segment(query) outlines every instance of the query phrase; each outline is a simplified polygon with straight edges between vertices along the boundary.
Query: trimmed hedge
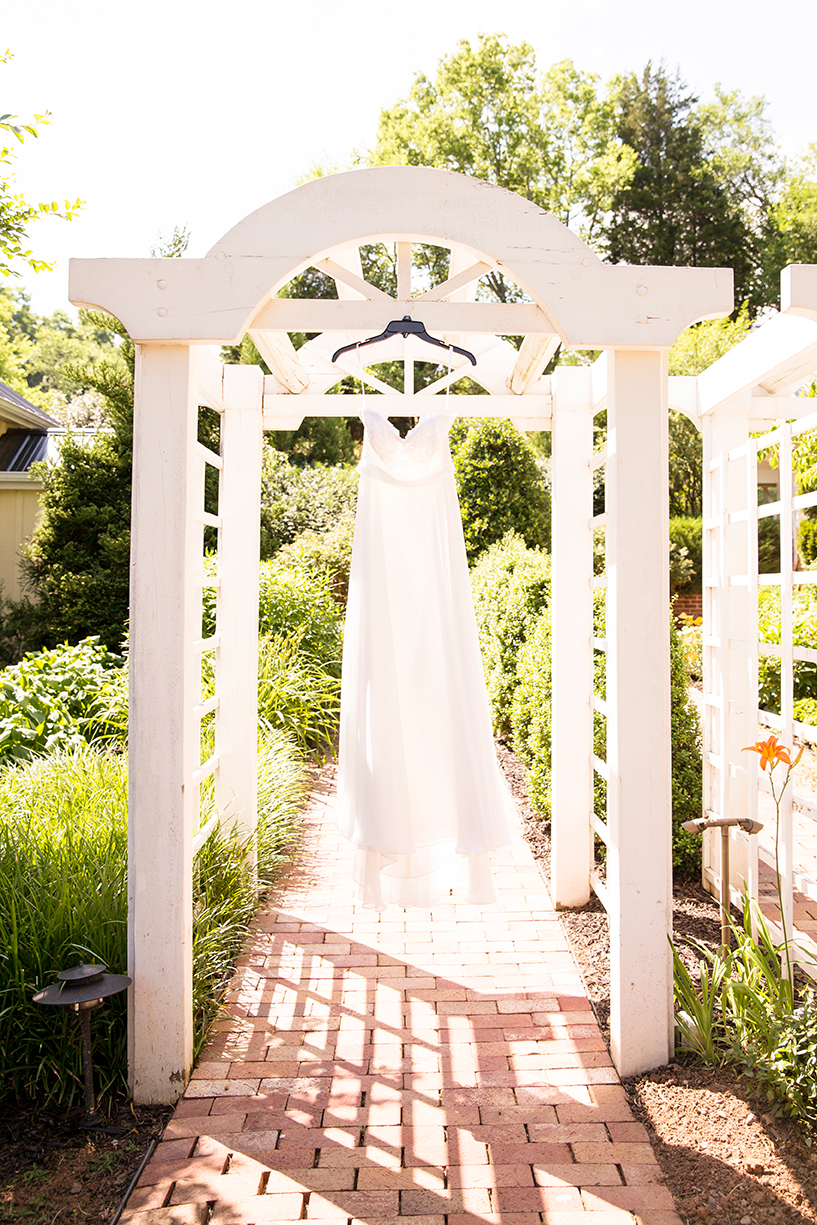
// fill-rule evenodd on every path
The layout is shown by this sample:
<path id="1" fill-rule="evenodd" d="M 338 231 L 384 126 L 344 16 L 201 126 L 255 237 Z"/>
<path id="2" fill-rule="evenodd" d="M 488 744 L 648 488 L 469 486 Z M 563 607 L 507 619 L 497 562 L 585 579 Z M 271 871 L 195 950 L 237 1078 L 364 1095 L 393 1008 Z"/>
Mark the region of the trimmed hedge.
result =
<path id="1" fill-rule="evenodd" d="M 523 435 L 506 419 L 480 418 L 466 422 L 454 422 L 450 437 L 453 461 L 469 564 L 473 563 L 480 554 L 511 531 L 516 533 L 531 547 L 550 548 L 550 497 L 544 476 L 537 463 L 535 452 Z"/>
<path id="2" fill-rule="evenodd" d="M 550 557 L 539 550 L 529 549 L 517 535 L 509 534 L 486 551 L 472 570 L 472 587 L 487 687 L 495 730 L 508 737 L 512 746 L 529 767 L 529 794 L 535 810 L 546 820 L 550 815 L 552 647 L 551 638 L 550 595 Z M 702 769 L 700 732 L 696 711 L 688 704 L 689 677 L 680 640 L 673 624 L 671 628 L 671 707 L 673 825 L 673 864 L 681 873 L 700 870 L 700 844 L 679 830 L 682 822 L 700 814 Z M 594 752 L 606 759 L 606 720 L 596 712 L 594 719 Z M 594 598 L 594 634 L 604 637 L 604 592 L 598 591 Z M 594 667 L 597 696 L 605 698 L 605 656 L 597 652 Z M 595 810 L 603 816 L 606 796 L 603 779 L 595 778 Z"/>

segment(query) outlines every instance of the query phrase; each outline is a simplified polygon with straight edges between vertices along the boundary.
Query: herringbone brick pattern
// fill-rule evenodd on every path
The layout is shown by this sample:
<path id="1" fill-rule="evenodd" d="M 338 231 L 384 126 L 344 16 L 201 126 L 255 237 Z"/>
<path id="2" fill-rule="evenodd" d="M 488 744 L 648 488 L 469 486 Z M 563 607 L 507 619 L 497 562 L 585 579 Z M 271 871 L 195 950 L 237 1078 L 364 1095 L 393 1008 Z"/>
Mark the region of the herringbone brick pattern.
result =
<path id="1" fill-rule="evenodd" d="M 520 831 L 511 847 L 493 857 L 501 902 L 485 909 L 450 903 L 428 912 L 391 909 L 379 916 L 354 903 L 350 849 L 333 827 L 334 775 L 328 768 L 310 798 L 303 848 L 295 865 L 255 923 L 226 1003 L 229 1016 L 217 1022 L 212 1040 L 121 1220 L 127 1225 L 251 1225 L 307 1220 L 388 1225 L 401 1216 L 418 1225 L 601 1225 L 681 1225 L 643 1128 L 633 1119 L 539 872 Z"/>

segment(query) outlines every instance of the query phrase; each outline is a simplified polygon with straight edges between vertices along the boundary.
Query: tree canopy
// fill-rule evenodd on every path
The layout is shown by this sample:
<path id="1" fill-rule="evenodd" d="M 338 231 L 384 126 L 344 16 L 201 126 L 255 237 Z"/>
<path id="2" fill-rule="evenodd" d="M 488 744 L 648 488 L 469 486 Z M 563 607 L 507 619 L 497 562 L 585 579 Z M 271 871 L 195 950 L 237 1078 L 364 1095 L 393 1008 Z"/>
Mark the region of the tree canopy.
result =
<path id="1" fill-rule="evenodd" d="M 62 208 L 56 201 L 31 203 L 21 194 L 14 191 L 14 163 L 18 150 L 14 144 L 0 145 L 0 273 L 5 276 L 21 276 L 18 264 L 23 264 L 38 272 L 51 270 L 55 265 L 34 255 L 33 250 L 27 247 L 28 230 L 32 223 L 45 215 L 57 216 L 67 220 L 73 219 L 84 203 L 80 200 L 72 202 L 65 200 Z M 7 136 L 21 146 L 27 137 L 37 138 L 40 127 L 50 123 L 50 115 L 45 112 L 34 115 L 31 122 L 18 122 L 18 116 L 10 113 L 0 114 L 0 141 Z M 11 51 L 0 54 L 0 64 L 7 63 L 12 57 Z"/>

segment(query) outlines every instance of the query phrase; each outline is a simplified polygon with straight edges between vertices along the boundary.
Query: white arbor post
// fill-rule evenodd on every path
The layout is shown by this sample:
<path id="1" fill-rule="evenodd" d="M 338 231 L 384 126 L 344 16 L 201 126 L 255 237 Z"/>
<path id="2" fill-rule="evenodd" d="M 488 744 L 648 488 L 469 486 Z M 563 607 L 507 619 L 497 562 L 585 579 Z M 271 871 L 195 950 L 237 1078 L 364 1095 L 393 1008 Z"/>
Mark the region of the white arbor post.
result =
<path id="1" fill-rule="evenodd" d="M 216 686 L 219 702 L 216 712 L 216 752 L 219 762 L 216 778 L 216 805 L 222 824 L 235 823 L 244 838 L 254 837 L 257 815 L 257 701 L 261 459 L 263 442 L 263 372 L 259 366 L 229 365 L 223 369 L 223 412 L 221 420 L 221 450 L 223 462 L 219 494 L 219 530 L 217 619 Z"/>
<path id="2" fill-rule="evenodd" d="M 704 810 L 710 816 L 739 817 L 756 816 L 757 767 L 753 756 L 741 750 L 757 739 L 757 691 L 753 665 L 757 635 L 757 467 L 755 450 L 747 443 L 750 427 L 750 403 L 748 394 L 704 417 L 704 608 L 703 612 L 704 678 L 703 745 L 704 753 Z M 732 856 L 732 876 L 756 882 L 756 837 L 730 830 L 730 838 L 737 853 Z M 722 884 L 721 843 L 719 831 L 705 831 L 703 843 L 703 882 Z M 730 457 L 729 452 L 737 449 L 741 453 Z"/>
<path id="3" fill-rule="evenodd" d="M 593 801 L 593 648 L 593 545 L 591 524 L 593 493 L 592 469 L 593 433 L 592 378 L 589 368 L 558 367 L 553 376 L 552 459 L 552 679 L 551 896 L 556 908 L 583 906 L 589 899 L 592 843 L 589 822 Z"/>
<path id="4" fill-rule="evenodd" d="M 128 875 L 129 907 L 128 966 L 133 979 L 129 1004 L 129 1061 L 134 1099 L 140 1104 L 165 1103 L 180 1097 L 189 1076 L 193 1052 L 192 978 L 192 832 L 198 809 L 198 791 L 188 783 L 198 764 L 198 722 L 185 716 L 195 702 L 200 685 L 192 642 L 196 606 L 200 625 L 201 522 L 195 516 L 201 501 L 202 470 L 196 455 L 197 382 L 194 376 L 195 351 L 185 345 L 161 346 L 147 344 L 137 347 L 135 390 L 131 566 Z"/>
<path id="5" fill-rule="evenodd" d="M 668 435 L 666 351 L 614 350 L 608 357 L 607 578 L 608 840 L 607 872 L 611 945 L 611 1053 L 620 1075 L 626 1076 L 667 1063 L 673 1049 L 672 968 L 667 936 L 671 928 L 671 832 L 668 537 Z"/>

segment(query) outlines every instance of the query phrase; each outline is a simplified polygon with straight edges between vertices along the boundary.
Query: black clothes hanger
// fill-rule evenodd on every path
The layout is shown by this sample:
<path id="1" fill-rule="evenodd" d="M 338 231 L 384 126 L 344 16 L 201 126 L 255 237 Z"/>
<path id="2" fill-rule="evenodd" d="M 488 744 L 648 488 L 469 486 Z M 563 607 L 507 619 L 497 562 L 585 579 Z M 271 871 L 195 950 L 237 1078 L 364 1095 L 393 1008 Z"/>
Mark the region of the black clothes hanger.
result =
<path id="1" fill-rule="evenodd" d="M 467 358 L 475 367 L 477 363 L 475 356 L 468 351 L 455 345 L 449 345 L 427 333 L 423 322 L 412 320 L 407 314 L 402 320 L 389 322 L 384 331 L 380 334 L 364 340 L 343 346 L 333 354 L 332 360 L 334 364 L 343 353 L 386 340 L 393 336 L 398 334 L 406 337 L 411 334 L 428 343 L 459 354 Z"/>

